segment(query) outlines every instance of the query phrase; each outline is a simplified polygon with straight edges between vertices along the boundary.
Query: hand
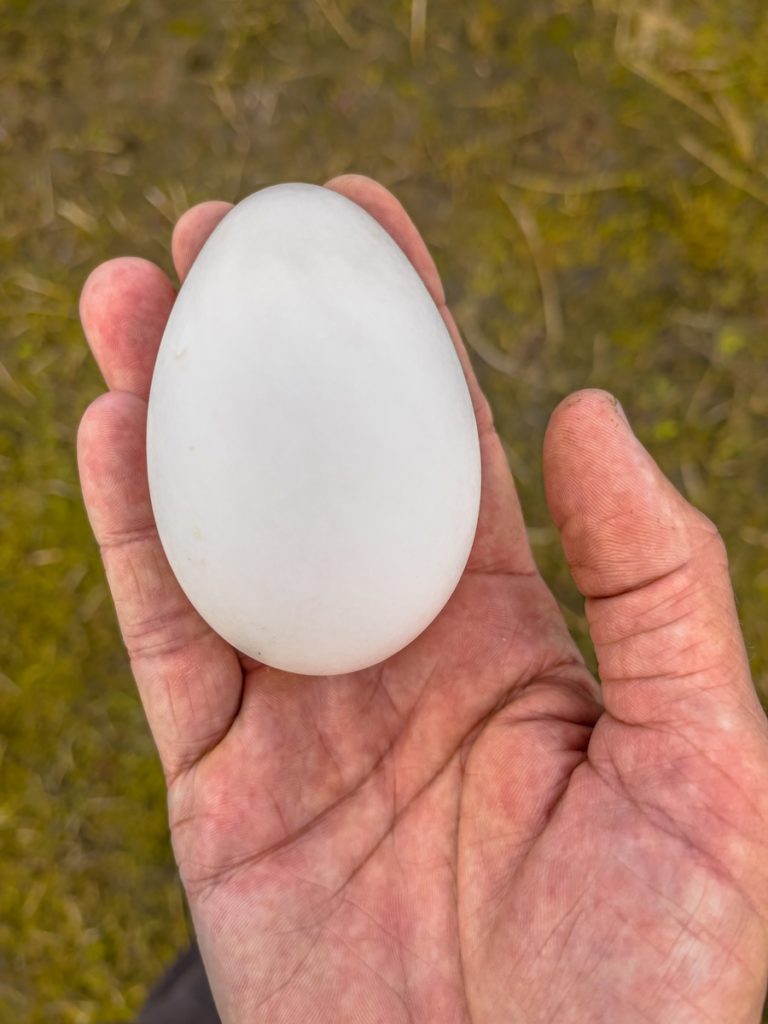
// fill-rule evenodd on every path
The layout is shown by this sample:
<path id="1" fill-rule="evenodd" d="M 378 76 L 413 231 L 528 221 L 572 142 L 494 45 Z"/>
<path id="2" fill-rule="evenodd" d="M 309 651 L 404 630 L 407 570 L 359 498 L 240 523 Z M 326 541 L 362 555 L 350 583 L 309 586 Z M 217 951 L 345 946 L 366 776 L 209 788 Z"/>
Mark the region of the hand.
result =
<path id="1" fill-rule="evenodd" d="M 587 612 L 603 685 L 592 679 L 532 558 L 516 493 L 488 405 L 477 384 L 427 249 L 401 205 L 383 187 L 361 176 L 345 176 L 328 183 L 373 213 L 409 256 L 445 317 L 465 368 L 481 436 L 483 484 L 479 529 L 467 570 L 443 613 L 418 639 L 388 661 L 353 675 L 312 678 L 273 670 L 240 654 L 208 628 L 185 599 L 165 559 L 153 523 L 145 470 L 145 419 L 152 366 L 175 290 L 159 268 L 139 259 L 116 259 L 96 269 L 83 290 L 81 310 L 85 332 L 110 390 L 87 409 L 77 438 L 82 487 L 142 699 L 165 770 L 173 846 L 215 998 L 225 1024 L 375 1024 L 550 1024 L 702 1024 L 753 1024 L 759 1020 L 768 968 L 768 728 L 750 677 L 721 540 L 711 522 L 682 499 L 631 432 L 612 397 L 601 391 L 578 392 L 555 409 L 544 442 L 544 470 L 549 506 Z M 181 279 L 228 204 L 207 202 L 182 216 L 173 235 L 173 255 Z"/>

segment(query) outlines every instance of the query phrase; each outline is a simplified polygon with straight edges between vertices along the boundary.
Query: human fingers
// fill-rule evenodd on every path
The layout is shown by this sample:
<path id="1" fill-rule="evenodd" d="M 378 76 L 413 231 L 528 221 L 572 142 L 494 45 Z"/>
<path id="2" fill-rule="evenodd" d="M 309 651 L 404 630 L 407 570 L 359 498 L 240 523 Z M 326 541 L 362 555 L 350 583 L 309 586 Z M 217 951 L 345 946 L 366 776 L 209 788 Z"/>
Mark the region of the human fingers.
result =
<path id="1" fill-rule="evenodd" d="M 91 525 L 100 548 L 121 629 L 145 711 L 169 782 L 197 761 L 224 736 L 238 710 L 242 687 L 242 671 L 235 651 L 203 621 L 183 593 L 167 561 L 156 530 L 147 483 L 145 441 L 147 407 L 143 398 L 123 392 L 110 392 L 93 401 L 84 414 L 78 431 L 78 461 L 83 494 Z"/>
<path id="2" fill-rule="evenodd" d="M 378 182 L 366 176 L 357 174 L 345 174 L 329 180 L 325 186 L 344 195 L 362 207 L 380 223 L 401 248 L 419 274 L 431 296 L 446 321 L 463 368 L 472 398 L 480 431 L 492 428 L 492 417 L 490 407 L 478 383 L 467 352 L 451 314 L 447 307 L 444 289 L 433 259 L 419 231 L 404 207 L 391 192 Z"/>
<path id="3" fill-rule="evenodd" d="M 553 413 L 544 441 L 544 470 L 547 499 L 577 586 L 586 597 L 586 612 L 599 666 L 606 710 L 617 719 L 636 725 L 707 720 L 715 723 L 735 703 L 764 720 L 752 682 L 735 605 L 724 544 L 712 522 L 683 498 L 636 438 L 612 396 L 600 390 L 584 390 L 565 399 Z"/>
<path id="4" fill-rule="evenodd" d="M 119 257 L 99 265 L 89 276 L 81 292 L 80 315 L 87 341 L 107 384 L 111 389 L 126 391 L 147 398 L 160 340 L 175 299 L 175 289 L 166 274 L 150 261 L 136 257 Z M 210 201 L 191 208 L 178 221 L 172 237 L 173 258 L 179 276 L 182 281 L 205 241 L 232 204 L 219 201 Z"/>
<path id="5" fill-rule="evenodd" d="M 329 180 L 326 186 L 354 201 L 375 218 L 398 244 L 419 274 L 441 313 L 451 336 L 463 369 L 474 407 L 480 440 L 482 472 L 480 513 L 475 541 L 467 566 L 468 571 L 487 573 L 494 572 L 528 575 L 536 571 L 515 486 L 500 439 L 494 428 L 490 406 L 480 387 L 456 324 L 447 306 L 441 280 L 427 246 L 411 218 L 397 198 L 381 184 L 363 175 L 346 174 Z"/>
<path id="6" fill-rule="evenodd" d="M 212 200 L 193 206 L 180 217 L 175 226 L 172 237 L 172 257 L 179 278 L 182 283 L 203 246 L 214 229 L 232 207 L 231 203 L 216 200 Z"/>
<path id="7" fill-rule="evenodd" d="M 133 257 L 120 257 L 101 264 L 89 276 L 82 290 L 80 301 L 80 315 L 85 335 L 97 363 L 109 388 L 130 393 L 145 399 L 148 395 L 158 347 L 175 298 L 175 291 L 170 281 L 160 268 L 146 260 Z"/>

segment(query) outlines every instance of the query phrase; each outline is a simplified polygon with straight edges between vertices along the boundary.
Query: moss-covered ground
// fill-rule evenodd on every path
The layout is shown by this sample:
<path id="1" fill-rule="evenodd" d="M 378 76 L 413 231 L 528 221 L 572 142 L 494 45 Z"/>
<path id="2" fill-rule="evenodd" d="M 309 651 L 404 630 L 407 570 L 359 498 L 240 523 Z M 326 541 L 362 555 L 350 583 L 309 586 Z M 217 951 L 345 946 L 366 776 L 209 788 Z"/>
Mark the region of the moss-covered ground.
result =
<path id="1" fill-rule="evenodd" d="M 620 397 L 638 433 L 679 488 L 719 524 L 729 547 L 739 606 L 758 687 L 768 695 L 768 11 L 763 0 L 467 0 L 290 0 L 0 0 L 0 1021 L 71 1024 L 129 1019 L 159 968 L 185 940 L 189 928 L 168 845 L 161 777 L 134 689 L 77 484 L 74 444 L 78 416 L 103 387 L 84 345 L 76 315 L 77 293 L 88 271 L 105 257 L 134 252 L 167 266 L 172 221 L 190 204 L 211 196 L 234 200 L 268 183 L 359 171 L 381 179 L 405 202 L 431 245 L 504 437 L 542 567 L 587 651 L 582 604 L 567 575 L 543 502 L 539 452 L 547 417 L 561 395 L 586 384 L 607 387 Z"/>

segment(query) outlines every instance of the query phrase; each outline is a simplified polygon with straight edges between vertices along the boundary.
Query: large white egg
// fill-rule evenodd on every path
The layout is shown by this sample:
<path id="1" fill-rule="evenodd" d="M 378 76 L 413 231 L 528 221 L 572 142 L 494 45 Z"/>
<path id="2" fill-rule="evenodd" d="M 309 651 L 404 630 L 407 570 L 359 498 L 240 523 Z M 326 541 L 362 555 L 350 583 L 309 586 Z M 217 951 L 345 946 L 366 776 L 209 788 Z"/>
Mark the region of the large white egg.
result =
<path id="1" fill-rule="evenodd" d="M 456 352 L 438 309 L 406 256 L 376 220 L 349 199 L 319 186 L 294 183 L 269 187 L 250 196 L 229 211 L 203 247 L 179 293 L 160 346 L 149 399 L 147 450 L 151 499 L 162 544 L 179 583 L 202 617 L 233 646 L 268 665 L 298 673 L 335 674 L 374 665 L 404 647 L 426 628 L 447 602 L 465 567 L 476 529 L 480 492 L 479 442 L 470 396 Z"/>

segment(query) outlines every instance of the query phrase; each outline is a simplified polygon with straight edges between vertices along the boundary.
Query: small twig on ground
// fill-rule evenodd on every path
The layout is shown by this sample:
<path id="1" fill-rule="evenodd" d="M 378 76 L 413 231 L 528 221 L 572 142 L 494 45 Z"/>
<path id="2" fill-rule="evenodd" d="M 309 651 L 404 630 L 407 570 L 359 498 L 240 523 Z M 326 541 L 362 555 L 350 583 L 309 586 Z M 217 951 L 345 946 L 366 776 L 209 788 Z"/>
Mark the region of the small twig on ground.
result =
<path id="1" fill-rule="evenodd" d="M 723 125 L 721 117 L 710 105 L 693 91 L 671 75 L 645 61 L 627 54 L 619 55 L 620 60 L 628 70 L 647 81 L 671 98 L 682 104 L 715 127 L 722 129 Z"/>
<path id="2" fill-rule="evenodd" d="M 741 158 L 748 164 L 753 163 L 755 152 L 755 134 L 754 127 L 738 108 L 731 98 L 721 91 L 712 91 L 712 98 L 720 114 L 732 137 Z"/>
<path id="3" fill-rule="evenodd" d="M 424 56 L 426 36 L 427 10 L 427 0 L 411 0 L 410 46 L 412 59 L 419 62 Z"/>
<path id="4" fill-rule="evenodd" d="M 517 224 L 527 243 L 538 278 L 541 294 L 547 342 L 551 344 L 560 344 L 564 337 L 564 323 L 558 283 L 554 270 L 548 257 L 535 219 L 529 210 L 503 189 L 499 189 L 499 195 Z"/>
<path id="5" fill-rule="evenodd" d="M 477 332 L 467 330 L 463 321 L 460 328 L 463 339 L 468 347 L 479 356 L 482 361 L 498 372 L 508 377 L 516 379 L 520 374 L 521 369 L 519 360 L 515 357 L 505 353 L 488 342 Z"/>
<path id="6" fill-rule="evenodd" d="M 678 43 L 687 39 L 688 33 L 684 25 L 664 12 L 657 10 L 640 12 L 639 18 L 634 10 L 618 7 L 614 40 L 614 51 L 618 61 L 632 73 L 640 77 L 714 126 L 722 129 L 723 123 L 717 109 L 673 74 L 660 68 L 651 58 L 656 55 L 660 39 L 672 36 Z"/>
<path id="7" fill-rule="evenodd" d="M 768 190 L 753 180 L 747 172 L 733 164 L 720 154 L 710 149 L 694 136 L 689 134 L 684 134 L 678 138 L 679 145 L 690 155 L 727 183 L 768 206 Z"/>
<path id="8" fill-rule="evenodd" d="M 22 405 L 27 406 L 34 404 L 35 400 L 35 396 L 23 385 L 16 380 L 4 364 L 0 361 L 0 389 L 13 398 L 17 399 Z"/>
<path id="9" fill-rule="evenodd" d="M 317 5 L 333 29 L 350 49 L 360 49 L 362 42 L 361 37 L 338 7 L 334 0 L 316 0 Z"/>
<path id="10" fill-rule="evenodd" d="M 507 173 L 507 181 L 512 185 L 541 193 L 562 196 L 582 196 L 604 191 L 609 191 L 632 187 L 636 184 L 627 180 L 626 176 L 605 174 L 579 180 L 546 176 L 537 172 L 516 168 Z"/>

